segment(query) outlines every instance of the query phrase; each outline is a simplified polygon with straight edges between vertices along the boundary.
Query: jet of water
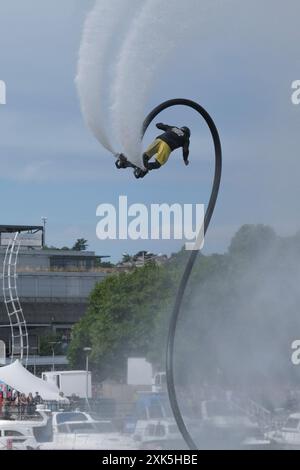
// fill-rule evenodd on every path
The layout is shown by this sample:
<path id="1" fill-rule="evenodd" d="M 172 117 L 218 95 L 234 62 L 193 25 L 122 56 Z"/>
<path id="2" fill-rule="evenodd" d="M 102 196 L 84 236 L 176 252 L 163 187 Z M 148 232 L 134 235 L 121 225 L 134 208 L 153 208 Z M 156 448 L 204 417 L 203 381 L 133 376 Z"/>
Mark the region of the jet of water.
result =
<path id="1" fill-rule="evenodd" d="M 85 120 L 89 128 L 102 145 L 111 153 L 116 153 L 116 147 L 110 123 L 110 105 L 109 101 L 110 95 L 109 91 L 111 79 L 111 68 L 116 58 L 116 52 L 120 48 L 120 44 L 129 27 L 131 19 L 139 8 L 144 2 L 140 0 L 97 0 L 94 7 L 88 15 L 85 22 L 79 56 L 76 83 L 79 95 L 82 112 Z"/>

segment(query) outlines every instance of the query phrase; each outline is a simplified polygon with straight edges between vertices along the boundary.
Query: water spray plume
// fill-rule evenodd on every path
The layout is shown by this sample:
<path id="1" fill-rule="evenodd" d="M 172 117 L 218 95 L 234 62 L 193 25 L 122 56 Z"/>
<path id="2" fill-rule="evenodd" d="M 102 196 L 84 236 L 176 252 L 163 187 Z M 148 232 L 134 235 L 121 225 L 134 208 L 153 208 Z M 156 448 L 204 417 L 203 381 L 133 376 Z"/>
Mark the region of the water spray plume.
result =
<path id="1" fill-rule="evenodd" d="M 122 40 L 122 31 L 126 34 L 135 11 L 142 2 L 137 0 L 97 0 L 94 7 L 88 15 L 85 22 L 79 54 L 78 67 L 76 81 L 82 112 L 87 125 L 95 136 L 105 149 L 112 153 L 116 153 L 116 144 L 114 143 L 113 134 L 110 123 L 110 107 L 109 100 L 110 96 L 111 68 L 114 62 L 114 58 L 112 51 L 119 48 L 119 44 Z"/>

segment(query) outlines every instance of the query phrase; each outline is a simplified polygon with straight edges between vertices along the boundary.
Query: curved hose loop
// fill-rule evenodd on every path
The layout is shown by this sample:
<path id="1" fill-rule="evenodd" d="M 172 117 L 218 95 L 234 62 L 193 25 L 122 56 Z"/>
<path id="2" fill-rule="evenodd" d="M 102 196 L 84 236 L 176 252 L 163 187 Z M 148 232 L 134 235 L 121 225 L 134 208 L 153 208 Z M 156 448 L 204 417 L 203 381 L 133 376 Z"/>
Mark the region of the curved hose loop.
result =
<path id="1" fill-rule="evenodd" d="M 186 443 L 191 450 L 197 450 L 197 446 L 189 433 L 182 415 L 178 401 L 177 396 L 174 377 L 174 347 L 177 324 L 182 304 L 184 294 L 195 262 L 200 249 L 196 249 L 191 253 L 184 271 L 178 290 L 170 321 L 167 345 L 166 370 L 167 384 L 170 402 L 175 419 L 179 429 Z M 143 125 L 142 136 L 143 138 L 151 122 L 163 111 L 171 107 L 179 105 L 187 106 L 197 111 L 206 122 L 210 130 L 214 144 L 215 158 L 215 170 L 212 190 L 204 221 L 204 235 L 206 235 L 215 207 L 217 200 L 220 186 L 222 171 L 222 149 L 219 134 L 216 126 L 213 120 L 206 110 L 196 102 L 186 99 L 173 99 L 165 102 L 156 107 L 146 118 Z"/>

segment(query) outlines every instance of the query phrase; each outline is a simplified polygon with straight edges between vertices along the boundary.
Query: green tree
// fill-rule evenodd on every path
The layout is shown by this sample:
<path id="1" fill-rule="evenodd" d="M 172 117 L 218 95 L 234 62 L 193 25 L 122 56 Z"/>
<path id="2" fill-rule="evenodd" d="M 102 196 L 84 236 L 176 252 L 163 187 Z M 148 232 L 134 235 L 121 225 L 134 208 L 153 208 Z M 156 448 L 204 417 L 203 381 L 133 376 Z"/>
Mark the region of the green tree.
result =
<path id="1" fill-rule="evenodd" d="M 54 333 L 50 333 L 40 337 L 39 342 L 39 354 L 42 356 L 51 356 L 53 353 L 53 346 L 54 348 L 55 354 L 60 355 L 62 352 L 61 343 L 61 339 L 59 335 Z"/>
<path id="2" fill-rule="evenodd" d="M 261 254 L 269 248 L 277 239 L 277 237 L 274 231 L 271 227 L 259 224 L 261 225 L 245 225 L 241 227 L 232 239 L 229 249 L 229 253 L 230 255 L 243 257 L 248 259 L 250 257 Z"/>
<path id="3" fill-rule="evenodd" d="M 133 257 L 127 253 L 124 253 L 122 256 L 122 263 L 127 263 L 132 261 L 133 259 Z"/>
<path id="4" fill-rule="evenodd" d="M 68 356 L 73 367 L 83 366 L 84 362 L 83 347 L 88 346 L 92 347 L 90 358 L 92 364 L 102 379 L 107 377 L 124 378 L 124 374 L 127 358 L 132 355 L 141 356 L 147 355 L 153 346 L 157 315 L 166 299 L 170 299 L 173 292 L 173 282 L 166 270 L 153 264 L 148 264 L 144 267 L 136 269 L 129 274 L 122 274 L 110 276 L 96 286 L 91 295 L 88 309 L 86 314 L 73 330 L 72 339 Z"/>
<path id="5" fill-rule="evenodd" d="M 88 246 L 88 241 L 83 238 L 79 238 L 81 239 L 78 239 L 72 248 L 72 250 L 79 251 L 86 251 Z"/>

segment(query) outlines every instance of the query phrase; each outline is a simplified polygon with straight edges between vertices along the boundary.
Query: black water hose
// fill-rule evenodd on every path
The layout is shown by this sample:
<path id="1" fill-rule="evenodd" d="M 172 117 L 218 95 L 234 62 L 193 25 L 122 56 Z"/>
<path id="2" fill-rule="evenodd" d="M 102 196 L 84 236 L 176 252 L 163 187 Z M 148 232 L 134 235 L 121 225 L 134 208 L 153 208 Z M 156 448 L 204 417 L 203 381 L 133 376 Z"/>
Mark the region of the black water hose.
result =
<path id="1" fill-rule="evenodd" d="M 197 446 L 188 431 L 178 403 L 174 378 L 174 347 L 177 324 L 182 304 L 183 298 L 195 261 L 201 248 L 198 248 L 192 251 L 189 258 L 179 286 L 170 321 L 167 346 L 166 369 L 167 384 L 169 397 L 172 410 L 179 429 L 186 443 L 191 450 L 197 450 Z M 222 149 L 219 134 L 215 124 L 213 120 L 206 110 L 196 102 L 186 99 L 173 99 L 165 102 L 156 107 L 146 118 L 143 125 L 142 135 L 144 136 L 149 126 L 156 117 L 163 111 L 171 107 L 179 105 L 187 106 L 197 111 L 206 122 L 210 130 L 213 139 L 215 155 L 215 169 L 213 185 L 211 195 L 205 215 L 204 224 L 204 235 L 206 234 L 215 208 L 220 186 L 222 171 Z"/>

